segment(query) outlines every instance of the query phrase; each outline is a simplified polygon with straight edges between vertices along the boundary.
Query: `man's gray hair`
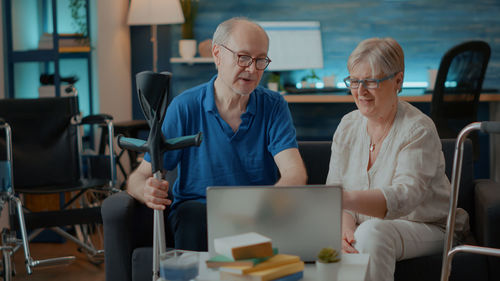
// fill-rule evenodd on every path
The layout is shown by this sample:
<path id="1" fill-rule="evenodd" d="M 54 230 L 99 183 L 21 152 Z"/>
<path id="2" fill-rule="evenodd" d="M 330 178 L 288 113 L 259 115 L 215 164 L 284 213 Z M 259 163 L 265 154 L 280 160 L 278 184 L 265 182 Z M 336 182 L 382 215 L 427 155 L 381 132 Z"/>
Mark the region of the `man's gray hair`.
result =
<path id="1" fill-rule="evenodd" d="M 245 22 L 253 24 L 263 31 L 267 38 L 269 43 L 269 39 L 267 34 L 261 26 L 245 17 L 236 17 L 229 19 L 219 24 L 214 33 L 212 40 L 212 47 L 216 45 L 227 44 L 228 41 L 230 37 L 232 31 L 236 24 L 241 22 Z"/>

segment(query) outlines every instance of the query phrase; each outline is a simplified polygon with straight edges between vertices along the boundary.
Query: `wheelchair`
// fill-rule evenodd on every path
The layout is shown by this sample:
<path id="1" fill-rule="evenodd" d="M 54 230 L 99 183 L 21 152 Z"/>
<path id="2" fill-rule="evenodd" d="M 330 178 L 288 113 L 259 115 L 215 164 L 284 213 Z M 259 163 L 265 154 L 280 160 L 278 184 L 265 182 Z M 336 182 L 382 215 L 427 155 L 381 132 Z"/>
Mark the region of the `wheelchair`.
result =
<path id="1" fill-rule="evenodd" d="M 86 254 L 91 263 L 100 264 L 104 262 L 103 231 L 100 204 L 109 194 L 120 191 L 116 186 L 116 165 L 113 141 L 114 133 L 112 117 L 104 114 L 81 117 L 76 90 L 73 89 L 73 94 L 59 97 L 32 99 L 0 99 L 0 211 L 6 206 L 10 220 L 9 227 L 2 229 L 0 249 L 2 253 L 0 276 L 5 280 L 11 280 L 15 272 L 11 256 L 23 247 L 26 270 L 30 276 L 34 267 L 66 264 L 76 260 L 74 256 L 59 257 L 36 260 L 30 254 L 29 242 L 39 235 L 44 229 L 48 229 L 66 239 L 76 243 L 80 251 Z M 59 196 L 59 207 L 54 210 L 29 210 L 20 199 L 20 194 L 34 198 L 38 195 L 55 194 Z M 91 150 L 91 145 L 86 145 L 84 135 L 92 136 L 95 130 L 106 130 L 107 146 L 102 155 Z M 87 136 L 87 142 L 93 139 Z"/>

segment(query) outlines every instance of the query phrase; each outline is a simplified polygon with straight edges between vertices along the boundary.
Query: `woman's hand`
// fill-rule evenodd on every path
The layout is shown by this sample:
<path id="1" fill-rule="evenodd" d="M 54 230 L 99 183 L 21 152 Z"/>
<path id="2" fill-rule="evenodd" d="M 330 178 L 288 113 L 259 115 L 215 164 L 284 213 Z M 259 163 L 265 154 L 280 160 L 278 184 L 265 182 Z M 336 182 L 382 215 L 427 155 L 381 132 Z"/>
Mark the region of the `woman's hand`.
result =
<path id="1" fill-rule="evenodd" d="M 355 219 L 351 214 L 345 211 L 343 212 L 342 227 L 342 251 L 345 253 L 358 253 L 354 246 L 355 242 L 356 242 L 354 238 L 354 233 L 357 227 Z"/>
<path id="2" fill-rule="evenodd" d="M 356 242 L 354 238 L 354 230 L 352 229 L 346 229 L 348 230 L 343 230 L 342 237 L 342 251 L 345 253 L 358 253 L 358 252 L 354 247 L 354 243 Z"/>

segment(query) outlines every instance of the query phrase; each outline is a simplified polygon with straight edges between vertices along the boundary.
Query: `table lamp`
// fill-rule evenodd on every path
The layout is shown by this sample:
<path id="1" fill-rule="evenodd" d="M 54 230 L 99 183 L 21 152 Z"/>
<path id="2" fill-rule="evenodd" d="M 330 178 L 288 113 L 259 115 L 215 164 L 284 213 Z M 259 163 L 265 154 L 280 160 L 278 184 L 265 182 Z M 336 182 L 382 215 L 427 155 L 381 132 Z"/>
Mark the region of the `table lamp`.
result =
<path id="1" fill-rule="evenodd" d="M 184 23 L 184 18 L 181 6 L 179 0 L 131 0 L 127 23 L 130 25 L 151 25 L 151 41 L 153 44 L 153 71 L 157 73 L 157 60 L 158 56 L 157 43 L 157 25 L 164 24 L 173 24 Z"/>

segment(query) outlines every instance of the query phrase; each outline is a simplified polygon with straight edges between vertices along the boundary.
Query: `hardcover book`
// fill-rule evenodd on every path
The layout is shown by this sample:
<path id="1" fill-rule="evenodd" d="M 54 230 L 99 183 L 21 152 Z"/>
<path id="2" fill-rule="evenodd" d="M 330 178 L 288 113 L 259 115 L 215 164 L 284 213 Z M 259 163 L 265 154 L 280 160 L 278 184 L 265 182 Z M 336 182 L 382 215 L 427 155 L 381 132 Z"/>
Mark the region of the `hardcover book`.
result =
<path id="1" fill-rule="evenodd" d="M 271 258 L 271 257 L 258 258 L 254 258 L 239 260 L 234 260 L 233 258 L 227 257 L 223 255 L 217 255 L 208 259 L 206 262 L 207 267 L 210 268 L 218 268 L 222 266 L 243 266 L 252 267 Z M 278 254 L 278 250 L 277 248 L 273 248 L 273 253 L 274 255 Z"/>
<path id="2" fill-rule="evenodd" d="M 244 259 L 269 257 L 273 255 L 271 239 L 267 237 L 254 232 L 251 232 L 242 234 L 224 237 L 214 239 L 214 248 L 216 253 L 238 260 Z"/>
<path id="3" fill-rule="evenodd" d="M 301 261 L 293 263 L 271 268 L 258 271 L 252 272 L 248 274 L 243 274 L 243 275 L 221 271 L 220 272 L 220 280 L 245 281 L 270 281 L 303 271 L 304 269 L 304 263 Z"/>
<path id="4" fill-rule="evenodd" d="M 219 271 L 229 272 L 239 274 L 247 274 L 253 272 L 259 271 L 276 267 L 301 261 L 299 257 L 294 255 L 278 254 L 262 262 L 255 265 L 228 265 L 220 267 Z"/>

